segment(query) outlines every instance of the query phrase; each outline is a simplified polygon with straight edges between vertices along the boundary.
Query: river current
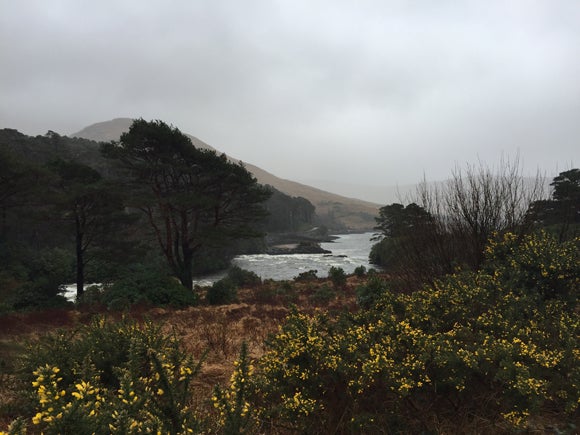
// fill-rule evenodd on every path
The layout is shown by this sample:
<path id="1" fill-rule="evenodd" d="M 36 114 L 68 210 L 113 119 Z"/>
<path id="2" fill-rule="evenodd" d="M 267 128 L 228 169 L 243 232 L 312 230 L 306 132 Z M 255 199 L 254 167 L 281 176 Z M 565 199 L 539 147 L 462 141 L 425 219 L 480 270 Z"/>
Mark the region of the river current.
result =
<path id="1" fill-rule="evenodd" d="M 370 240 L 374 233 L 357 233 L 355 234 L 342 234 L 336 235 L 337 239 L 332 242 L 321 243 L 322 248 L 331 252 L 331 254 L 305 254 L 271 255 L 266 254 L 244 255 L 237 256 L 232 260 L 233 264 L 245 270 L 252 271 L 263 279 L 284 280 L 291 280 L 301 273 L 316 269 L 318 277 L 322 278 L 328 276 L 328 272 L 331 267 L 340 267 L 348 274 L 354 273 L 355 268 L 362 265 L 368 270 L 373 268 L 368 259 L 373 242 Z M 218 273 L 194 279 L 194 285 L 207 286 L 224 277 L 226 272 Z M 70 300 L 74 300 L 76 293 L 76 287 L 73 283 L 66 286 L 65 296 Z"/>
<path id="2" fill-rule="evenodd" d="M 242 269 L 254 272 L 263 279 L 284 280 L 291 280 L 303 272 L 311 270 L 317 270 L 317 277 L 327 277 L 330 267 L 340 267 L 348 274 L 354 273 L 355 268 L 362 265 L 367 269 L 373 268 L 368 259 L 373 242 L 370 240 L 374 233 L 361 233 L 357 234 L 338 234 L 335 241 L 321 244 L 322 248 L 331 252 L 331 254 L 300 254 L 278 255 L 259 254 L 253 255 L 241 255 L 234 258 L 232 263 Z M 194 280 L 194 284 L 203 286 L 208 285 L 224 276 L 224 272 Z"/>

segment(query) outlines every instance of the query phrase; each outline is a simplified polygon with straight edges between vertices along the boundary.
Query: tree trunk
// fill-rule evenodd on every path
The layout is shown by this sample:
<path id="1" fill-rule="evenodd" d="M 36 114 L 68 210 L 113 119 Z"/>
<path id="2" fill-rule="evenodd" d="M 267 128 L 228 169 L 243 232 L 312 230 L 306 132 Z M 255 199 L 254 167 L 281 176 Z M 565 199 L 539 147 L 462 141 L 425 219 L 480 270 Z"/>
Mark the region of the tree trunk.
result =
<path id="1" fill-rule="evenodd" d="M 83 234 L 80 227 L 80 222 L 77 216 L 76 223 L 76 274 L 77 296 L 77 300 L 80 300 L 83 294 L 84 290 L 84 261 L 83 238 Z"/>
<path id="2" fill-rule="evenodd" d="M 192 269 L 193 253 L 190 249 L 188 249 L 183 251 L 183 262 L 182 269 L 180 275 L 180 280 L 183 286 L 188 290 L 193 291 L 193 274 Z"/>

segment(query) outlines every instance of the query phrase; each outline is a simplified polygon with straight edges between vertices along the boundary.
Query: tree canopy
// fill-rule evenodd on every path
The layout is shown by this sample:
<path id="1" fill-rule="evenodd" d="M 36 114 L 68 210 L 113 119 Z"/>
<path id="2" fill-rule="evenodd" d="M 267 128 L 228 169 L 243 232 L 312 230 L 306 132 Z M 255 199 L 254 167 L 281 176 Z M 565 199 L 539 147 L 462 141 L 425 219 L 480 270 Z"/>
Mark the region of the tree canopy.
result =
<path id="1" fill-rule="evenodd" d="M 545 227 L 556 233 L 561 241 L 572 239 L 580 233 L 580 169 L 575 168 L 561 173 L 555 177 L 550 185 L 553 189 L 550 199 L 536 201 L 532 203 L 528 211 L 527 217 L 533 224 Z"/>
<path id="2" fill-rule="evenodd" d="M 104 247 L 109 248 L 114 245 L 123 243 L 123 239 L 118 237 L 120 232 L 133 222 L 134 218 L 125 209 L 125 202 L 120 188 L 112 183 L 103 179 L 99 172 L 86 165 L 73 161 L 59 159 L 50 163 L 49 168 L 55 173 L 55 179 L 52 186 L 51 193 L 53 208 L 53 216 L 73 238 L 75 247 L 77 298 L 83 296 L 85 280 L 85 268 L 100 250 L 103 256 Z"/>
<path id="3" fill-rule="evenodd" d="M 224 154 L 218 155 L 215 151 L 196 148 L 188 137 L 175 128 L 161 121 L 147 121 L 141 119 L 134 121 L 128 132 L 122 135 L 119 142 L 105 145 L 102 150 L 106 156 L 116 159 L 128 173 L 135 190 L 132 206 L 137 208 L 145 214 L 157 241 L 172 271 L 186 288 L 192 289 L 192 263 L 195 252 L 205 246 L 216 246 L 230 239 L 258 236 L 252 225 L 264 218 L 266 214 L 262 204 L 270 195 L 269 190 L 259 184 L 243 165 L 230 162 Z"/>

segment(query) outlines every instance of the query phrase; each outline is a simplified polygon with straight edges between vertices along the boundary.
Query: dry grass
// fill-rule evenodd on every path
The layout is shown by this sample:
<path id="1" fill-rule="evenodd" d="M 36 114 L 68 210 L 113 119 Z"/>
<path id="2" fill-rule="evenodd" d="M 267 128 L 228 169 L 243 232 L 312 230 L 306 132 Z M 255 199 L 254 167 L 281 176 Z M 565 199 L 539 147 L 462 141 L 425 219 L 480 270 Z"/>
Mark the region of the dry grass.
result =
<path id="1" fill-rule="evenodd" d="M 362 283 L 358 277 L 351 277 L 344 289 L 337 290 L 335 299 L 322 301 L 313 297 L 320 288 L 332 288 L 332 283 L 324 279 L 289 283 L 268 281 L 257 287 L 239 289 L 237 302 L 229 305 L 215 306 L 202 305 L 183 309 L 137 307 L 127 314 L 138 320 L 148 319 L 158 324 L 166 331 L 175 333 L 187 351 L 197 359 L 205 357 L 201 372 L 195 382 L 200 403 L 208 399 L 215 385 L 228 382 L 243 342 L 247 343 L 251 358 L 258 359 L 265 351 L 264 341 L 285 319 L 292 305 L 298 306 L 302 311 L 313 312 L 320 309 L 331 311 L 336 310 L 355 309 L 355 288 Z M 106 315 L 114 320 L 121 317 L 122 313 L 113 313 L 93 307 L 89 309 L 49 310 L 26 313 L 15 313 L 0 317 L 0 428 L 4 427 L 17 416 L 11 412 L 18 399 L 18 389 L 14 387 L 17 356 L 25 350 L 25 343 L 36 340 L 42 335 L 61 329 L 70 329 L 89 323 L 95 315 Z"/>

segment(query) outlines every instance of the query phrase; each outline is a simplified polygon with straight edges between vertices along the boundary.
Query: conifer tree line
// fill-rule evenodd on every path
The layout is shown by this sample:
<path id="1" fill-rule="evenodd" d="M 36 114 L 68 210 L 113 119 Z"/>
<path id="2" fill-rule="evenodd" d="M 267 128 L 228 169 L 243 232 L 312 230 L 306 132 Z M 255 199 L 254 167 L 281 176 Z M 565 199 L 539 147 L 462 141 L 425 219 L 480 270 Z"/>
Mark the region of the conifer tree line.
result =
<path id="1" fill-rule="evenodd" d="M 175 128 L 161 121 L 147 121 L 140 119 L 117 142 L 99 143 L 84 139 L 62 136 L 52 131 L 43 136 L 30 137 L 11 129 L 0 130 L 0 259 L 3 266 L 0 272 L 0 302 L 14 308 L 56 303 L 63 284 L 76 282 L 78 298 L 82 296 L 88 282 L 102 282 L 124 276 L 136 268 L 154 268 L 163 274 L 177 278 L 184 288 L 191 291 L 193 275 L 224 267 L 240 249 L 260 250 L 263 232 L 296 230 L 311 223 L 315 216 L 314 206 L 304 198 L 292 198 L 268 186 L 261 186 L 241 163 L 235 163 L 213 151 L 194 147 L 188 137 Z"/>

